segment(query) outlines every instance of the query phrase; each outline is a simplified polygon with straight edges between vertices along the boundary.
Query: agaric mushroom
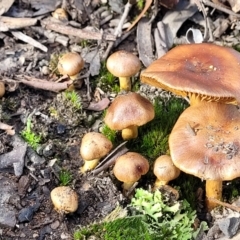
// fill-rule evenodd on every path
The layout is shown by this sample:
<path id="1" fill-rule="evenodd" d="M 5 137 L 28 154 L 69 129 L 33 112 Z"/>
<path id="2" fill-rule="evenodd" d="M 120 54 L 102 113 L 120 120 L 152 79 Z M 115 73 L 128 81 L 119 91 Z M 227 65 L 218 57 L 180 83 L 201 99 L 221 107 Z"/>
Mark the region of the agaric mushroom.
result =
<path id="1" fill-rule="evenodd" d="M 52 14 L 52 16 L 56 19 L 60 20 L 61 21 L 68 21 L 68 15 L 65 9 L 61 8 L 57 8 Z"/>
<path id="2" fill-rule="evenodd" d="M 180 170 L 174 165 L 170 156 L 168 155 L 162 155 L 156 159 L 154 163 L 153 172 L 154 174 L 157 178 L 154 185 L 154 189 L 156 189 L 161 186 L 164 185 L 168 184 L 169 181 L 173 180 L 179 176 L 180 174 Z"/>
<path id="3" fill-rule="evenodd" d="M 123 186 L 123 191 L 126 192 L 131 189 L 132 186 L 140 179 L 142 175 L 144 175 L 148 172 L 149 168 L 149 164 L 148 160 L 141 155 L 137 153 L 133 152 L 129 152 L 117 158 L 113 169 L 113 172 L 116 178 L 123 183 L 122 188 Z"/>
<path id="4" fill-rule="evenodd" d="M 84 160 L 84 164 L 81 168 L 81 172 L 84 173 L 89 170 L 91 170 L 95 168 L 99 162 L 101 158 L 107 155 L 111 150 L 113 146 L 111 141 L 106 137 L 103 134 L 95 132 L 89 132 L 84 135 L 81 142 L 80 150 L 80 154 L 83 160 Z"/>
<path id="5" fill-rule="evenodd" d="M 231 105 L 213 102 L 208 103 L 203 102 L 186 109 L 181 115 L 177 121 L 169 137 L 169 144 L 170 152 L 174 165 L 182 171 L 206 180 L 206 193 L 208 210 L 210 210 L 216 206 L 211 200 L 211 198 L 220 200 L 222 196 L 222 181 L 232 180 L 233 179 L 240 176 L 240 113 L 235 105 Z"/>
<path id="6" fill-rule="evenodd" d="M 50 194 L 51 199 L 54 206 L 55 210 L 61 213 L 72 213 L 76 211 L 78 207 L 78 196 L 76 192 L 74 190 L 67 186 L 61 186 L 53 189 Z"/>
<path id="7" fill-rule="evenodd" d="M 216 45 L 209 43 L 202 43 L 200 44 L 195 44 L 181 45 L 174 48 L 162 57 L 150 64 L 146 70 L 142 72 L 140 77 L 142 82 L 170 91 L 178 95 L 190 98 L 190 104 L 192 105 L 200 101 L 213 101 L 225 103 L 237 104 L 240 100 L 240 83 L 239 79 L 240 71 L 240 53 L 231 48 Z"/>
<path id="8" fill-rule="evenodd" d="M 129 91 L 131 90 L 131 77 L 138 73 L 141 67 L 141 64 L 139 59 L 133 54 L 129 52 L 124 50 L 120 50 L 112 54 L 107 60 L 106 66 L 109 72 L 110 72 L 115 76 L 119 78 L 120 86 L 120 90 L 124 90 Z"/>
<path id="9" fill-rule="evenodd" d="M 154 108 L 151 102 L 147 99 L 137 93 L 130 92 L 124 95 L 118 95 L 114 100 L 108 109 L 106 115 L 104 119 L 105 123 L 109 126 L 110 129 L 115 130 L 122 130 L 122 139 L 126 140 L 138 137 L 138 127 L 145 124 L 153 119 L 155 114 L 154 112 Z"/>
<path id="10" fill-rule="evenodd" d="M 4 96 L 5 92 L 5 86 L 3 82 L 0 82 L 0 98 Z"/>
<path id="11" fill-rule="evenodd" d="M 58 69 L 59 73 L 63 75 L 67 75 L 73 80 L 75 80 L 80 72 L 84 66 L 84 61 L 81 56 L 77 53 L 71 52 L 69 52 L 60 57 L 58 64 Z"/>

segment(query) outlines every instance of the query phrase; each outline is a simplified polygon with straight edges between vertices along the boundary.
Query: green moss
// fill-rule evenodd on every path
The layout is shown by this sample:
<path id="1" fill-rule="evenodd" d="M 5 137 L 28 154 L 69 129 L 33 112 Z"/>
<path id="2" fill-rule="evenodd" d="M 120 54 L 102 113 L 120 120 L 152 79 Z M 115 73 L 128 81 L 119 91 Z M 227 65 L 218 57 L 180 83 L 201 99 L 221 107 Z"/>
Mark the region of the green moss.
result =
<path id="1" fill-rule="evenodd" d="M 20 133 L 23 139 L 24 139 L 35 151 L 41 141 L 42 140 L 42 136 L 37 134 L 32 131 L 31 126 L 31 120 L 29 117 L 27 120 L 27 124 L 24 130 L 23 129 Z"/>
<path id="2" fill-rule="evenodd" d="M 119 82 L 118 78 L 114 76 L 108 71 L 106 67 L 106 63 L 102 63 L 101 66 L 100 72 L 98 76 L 96 77 L 95 81 L 97 86 L 101 88 L 103 91 L 108 92 L 118 93 L 120 91 Z"/>
<path id="3" fill-rule="evenodd" d="M 71 173 L 67 170 L 66 169 L 62 169 L 59 174 L 60 187 L 61 186 L 68 186 L 71 182 L 73 177 Z"/>
<path id="4" fill-rule="evenodd" d="M 101 130 L 101 133 L 109 139 L 113 144 L 114 145 L 116 145 L 117 141 L 117 131 L 111 129 L 106 125 L 104 124 Z"/>
<path id="5" fill-rule="evenodd" d="M 169 151 L 168 142 L 168 138 L 171 131 L 175 123 L 180 115 L 187 106 L 186 102 L 179 98 L 171 98 L 169 101 L 165 102 L 161 99 L 157 97 L 154 104 L 155 113 L 155 117 L 152 121 L 141 127 L 139 127 L 139 134 L 138 138 L 133 140 L 129 141 L 128 147 L 133 151 L 139 152 L 147 157 L 150 161 L 154 161 L 159 155 L 165 154 Z"/>
<path id="6" fill-rule="evenodd" d="M 70 102 L 70 103 L 74 109 L 78 110 L 77 111 L 82 109 L 82 106 L 81 99 L 77 92 L 75 91 L 65 91 L 64 94 L 65 100 L 69 102 Z"/>

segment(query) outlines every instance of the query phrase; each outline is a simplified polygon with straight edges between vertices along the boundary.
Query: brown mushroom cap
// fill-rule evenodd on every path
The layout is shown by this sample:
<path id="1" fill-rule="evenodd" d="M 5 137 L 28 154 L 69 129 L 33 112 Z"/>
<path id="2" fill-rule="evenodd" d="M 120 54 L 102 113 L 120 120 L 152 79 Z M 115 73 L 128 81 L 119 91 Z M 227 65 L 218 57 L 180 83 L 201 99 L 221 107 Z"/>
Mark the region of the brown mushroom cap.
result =
<path id="1" fill-rule="evenodd" d="M 65 75 L 65 74 L 70 76 L 74 76 L 78 74 L 80 72 L 84 65 L 84 62 L 81 56 L 77 53 L 70 52 L 65 54 L 59 59 L 58 66 L 58 70 L 60 73 L 61 74 Z"/>
<path id="2" fill-rule="evenodd" d="M 162 155 L 155 160 L 154 164 L 153 173 L 157 178 L 160 186 L 162 184 L 166 184 L 170 181 L 176 178 L 180 175 L 180 170 L 174 165 L 172 160 L 170 156 L 168 155 Z"/>
<path id="3" fill-rule="evenodd" d="M 204 102 L 187 108 L 181 115 L 177 121 L 169 137 L 169 146 L 172 159 L 174 165 L 184 172 L 194 175 L 202 179 L 209 180 L 220 180 L 218 181 L 231 180 L 240 176 L 240 113 L 236 106 L 223 104 L 214 102 L 208 103 Z"/>
<path id="4" fill-rule="evenodd" d="M 61 186 L 53 189 L 50 194 L 55 210 L 61 212 L 67 213 L 71 213 L 76 211 L 78 207 L 78 196 L 76 192 L 74 190 L 67 186 Z"/>
<path id="5" fill-rule="evenodd" d="M 108 71 L 112 73 L 114 76 L 119 77 L 129 77 L 133 76 L 140 70 L 141 66 L 140 60 L 135 55 L 130 52 L 124 50 L 120 50 L 112 54 L 107 60 L 106 66 L 107 66 Z"/>
<path id="6" fill-rule="evenodd" d="M 237 104 L 240 100 L 240 83 L 239 79 L 240 71 L 240 53 L 233 49 L 232 48 L 224 47 L 208 43 L 203 43 L 199 44 L 195 44 L 181 45 L 174 48 L 162 57 L 151 64 L 146 70 L 141 73 L 141 81 L 148 84 L 170 91 L 178 95 L 192 97 L 199 98 L 206 101 L 214 101 Z"/>
<path id="7" fill-rule="evenodd" d="M 114 174 L 118 180 L 124 182 L 129 183 L 133 183 L 137 181 L 141 178 L 141 176 L 146 174 L 148 172 L 149 168 L 149 164 L 148 160 L 141 155 L 137 153 L 133 152 L 129 152 L 117 158 L 113 170 Z"/>
<path id="8" fill-rule="evenodd" d="M 116 130 L 121 130 L 128 127 L 132 125 L 140 126 L 145 124 L 153 119 L 155 114 L 154 112 L 154 108 L 151 102 L 147 99 L 137 93 L 129 92 L 128 94 L 124 95 L 118 95 L 114 100 L 108 109 L 106 115 L 104 119 L 105 122 L 111 129 Z"/>
<path id="9" fill-rule="evenodd" d="M 102 134 L 97 132 L 91 132 L 87 133 L 83 136 L 80 148 L 80 153 L 83 159 L 87 161 L 89 160 L 90 161 L 95 159 L 99 159 L 105 156 L 109 153 L 113 146 L 111 141 L 106 137 Z"/>

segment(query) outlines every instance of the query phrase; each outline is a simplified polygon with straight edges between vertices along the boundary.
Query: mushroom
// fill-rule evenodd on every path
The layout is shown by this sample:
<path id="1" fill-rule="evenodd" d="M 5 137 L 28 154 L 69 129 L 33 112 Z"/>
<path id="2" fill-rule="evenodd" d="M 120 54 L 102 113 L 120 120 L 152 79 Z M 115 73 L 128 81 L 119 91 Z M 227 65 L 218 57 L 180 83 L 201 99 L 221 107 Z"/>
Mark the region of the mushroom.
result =
<path id="1" fill-rule="evenodd" d="M 5 92 L 5 86 L 3 82 L 0 82 L 0 98 L 4 96 Z"/>
<path id="2" fill-rule="evenodd" d="M 140 179 L 142 175 L 144 175 L 148 172 L 149 168 L 149 164 L 148 160 L 141 155 L 137 153 L 133 152 L 129 152 L 117 158 L 113 169 L 113 172 L 116 178 L 123 183 L 122 188 L 123 186 L 123 191 L 125 192 L 129 191 L 134 184 L 135 183 Z"/>
<path id="3" fill-rule="evenodd" d="M 220 200 L 222 196 L 222 182 L 233 179 L 240 176 L 240 113 L 235 105 L 212 102 L 209 103 L 203 102 L 192 106 L 188 107 L 181 115 L 177 121 L 169 137 L 169 147 L 172 160 L 175 166 L 184 172 L 206 180 L 206 190 L 207 206 L 209 210 L 213 209 L 217 204 L 211 202 L 211 198 Z"/>
<path id="4" fill-rule="evenodd" d="M 81 168 L 81 172 L 84 173 L 89 170 L 91 170 L 95 168 L 99 162 L 101 158 L 107 155 L 111 150 L 113 146 L 111 141 L 106 137 L 103 134 L 95 132 L 89 132 L 84 135 L 81 142 L 80 150 L 80 154 L 83 160 L 84 160 L 84 164 Z"/>
<path id="5" fill-rule="evenodd" d="M 68 15 L 65 9 L 61 8 L 57 8 L 52 14 L 52 16 L 56 19 L 60 20 L 61 21 L 68 21 Z"/>
<path id="6" fill-rule="evenodd" d="M 110 72 L 115 76 L 119 78 L 120 86 L 120 90 L 124 90 L 129 91 L 131 90 L 131 81 L 130 77 L 134 76 L 140 70 L 141 66 L 140 60 L 133 54 L 129 52 L 124 50 L 121 50 L 114 53 L 107 59 L 106 66 L 109 72 Z"/>
<path id="7" fill-rule="evenodd" d="M 110 129 L 115 130 L 122 130 L 122 139 L 126 140 L 134 138 L 137 138 L 138 134 L 138 127 L 145 124 L 153 119 L 155 114 L 154 112 L 154 108 L 151 102 L 147 99 L 137 93 L 130 92 L 124 95 L 118 95 L 114 100 L 108 109 L 104 120 L 106 124 Z"/>
<path id="8" fill-rule="evenodd" d="M 209 43 L 202 43 L 200 44 L 190 44 L 177 46 L 171 50 L 162 57 L 150 64 L 146 70 L 142 72 L 140 77 L 142 82 L 170 91 L 178 95 L 190 98 L 190 106 L 200 101 L 215 101 L 225 103 L 237 104 L 240 100 L 240 83 L 239 79 L 240 71 L 240 53 L 231 48 L 216 45 Z"/>
<path id="9" fill-rule="evenodd" d="M 174 165 L 170 156 L 168 155 L 162 155 L 156 159 L 154 163 L 153 172 L 154 174 L 157 178 L 154 185 L 154 189 L 156 189 L 161 186 L 163 185 L 167 185 L 169 181 L 173 180 L 179 176 L 180 174 L 180 170 Z"/>
<path id="10" fill-rule="evenodd" d="M 66 214 L 75 212 L 77 210 L 78 206 L 78 196 L 76 192 L 68 186 L 61 186 L 53 189 L 50 194 L 51 199 L 54 206 L 55 210 L 61 213 L 66 213 Z"/>
<path id="11" fill-rule="evenodd" d="M 59 73 L 63 75 L 67 75 L 73 80 L 75 80 L 77 78 L 78 74 L 82 69 L 84 66 L 84 62 L 82 58 L 78 53 L 70 52 L 69 52 L 60 57 L 58 64 L 58 69 Z"/>

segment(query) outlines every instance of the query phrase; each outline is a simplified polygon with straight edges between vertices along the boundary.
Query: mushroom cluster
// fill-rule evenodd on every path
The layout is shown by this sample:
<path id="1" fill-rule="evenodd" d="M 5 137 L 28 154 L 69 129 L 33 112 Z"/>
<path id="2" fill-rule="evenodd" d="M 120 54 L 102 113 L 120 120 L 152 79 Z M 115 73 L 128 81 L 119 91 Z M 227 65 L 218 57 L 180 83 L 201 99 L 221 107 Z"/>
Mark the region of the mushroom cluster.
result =
<path id="1" fill-rule="evenodd" d="M 161 58 L 153 62 L 146 70 L 141 73 L 141 81 L 148 84 L 170 91 L 178 95 L 189 98 L 190 102 L 190 106 L 182 113 L 172 131 L 169 138 L 169 145 L 171 157 L 173 162 L 176 167 L 185 172 L 199 177 L 206 180 L 206 186 L 207 206 L 209 211 L 217 205 L 211 201 L 212 198 L 220 200 L 222 196 L 222 181 L 231 180 L 240 176 L 240 156 L 239 152 L 240 142 L 239 134 L 240 124 L 240 114 L 235 105 L 239 104 L 240 100 L 240 83 L 239 79 L 240 69 L 240 54 L 233 49 L 208 43 L 202 43 L 200 44 L 192 44 L 177 46 L 171 50 Z"/>
<path id="2" fill-rule="evenodd" d="M 185 172 L 206 180 L 206 190 L 207 204 L 210 211 L 217 204 L 212 203 L 211 198 L 220 200 L 222 196 L 222 181 L 231 180 L 240 176 L 240 113 L 236 106 L 214 102 L 208 103 L 203 102 L 203 103 L 192 106 L 186 109 L 181 115 L 177 121 L 169 137 L 169 146 L 173 162 L 178 168 Z"/>

